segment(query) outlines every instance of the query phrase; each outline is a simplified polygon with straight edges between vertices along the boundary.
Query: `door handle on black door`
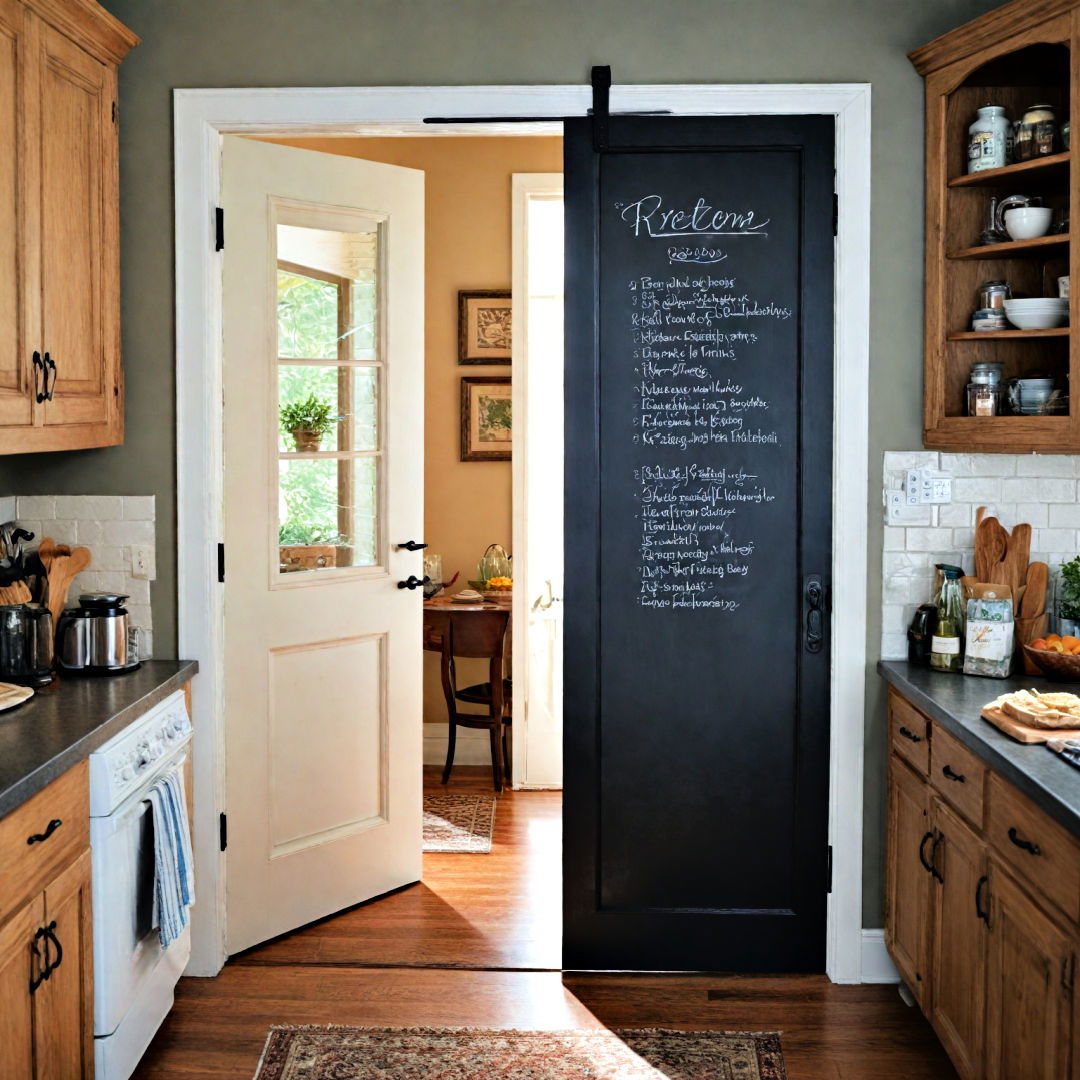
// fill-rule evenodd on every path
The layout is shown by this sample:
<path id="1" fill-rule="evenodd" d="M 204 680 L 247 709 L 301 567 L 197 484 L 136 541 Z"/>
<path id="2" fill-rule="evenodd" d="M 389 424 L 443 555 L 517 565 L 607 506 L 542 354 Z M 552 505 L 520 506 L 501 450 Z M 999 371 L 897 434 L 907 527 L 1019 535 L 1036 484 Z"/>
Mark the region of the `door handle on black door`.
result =
<path id="1" fill-rule="evenodd" d="M 807 576 L 804 587 L 805 633 L 805 647 L 808 652 L 815 653 L 821 651 L 824 641 L 824 614 L 825 592 L 820 575 L 812 574 Z"/>
<path id="2" fill-rule="evenodd" d="M 413 590 L 430 582 L 430 578 L 426 576 L 423 578 L 418 578 L 414 575 L 410 575 L 406 580 L 397 582 L 398 589 L 406 589 Z"/>

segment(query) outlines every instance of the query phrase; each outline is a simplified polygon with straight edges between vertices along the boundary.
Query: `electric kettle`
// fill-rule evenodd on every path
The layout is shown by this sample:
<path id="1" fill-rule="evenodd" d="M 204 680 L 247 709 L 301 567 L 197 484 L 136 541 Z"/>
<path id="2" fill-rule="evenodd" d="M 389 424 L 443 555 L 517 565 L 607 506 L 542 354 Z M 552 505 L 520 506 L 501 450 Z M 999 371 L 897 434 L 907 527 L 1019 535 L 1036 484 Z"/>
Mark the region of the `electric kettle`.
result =
<path id="1" fill-rule="evenodd" d="M 127 610 L 122 606 L 127 596 L 113 593 L 86 593 L 79 596 L 79 607 L 65 610 L 58 623 L 56 656 L 59 671 L 93 675 L 119 674 L 139 667 L 138 657 L 133 655 L 129 648 L 129 618 Z"/>

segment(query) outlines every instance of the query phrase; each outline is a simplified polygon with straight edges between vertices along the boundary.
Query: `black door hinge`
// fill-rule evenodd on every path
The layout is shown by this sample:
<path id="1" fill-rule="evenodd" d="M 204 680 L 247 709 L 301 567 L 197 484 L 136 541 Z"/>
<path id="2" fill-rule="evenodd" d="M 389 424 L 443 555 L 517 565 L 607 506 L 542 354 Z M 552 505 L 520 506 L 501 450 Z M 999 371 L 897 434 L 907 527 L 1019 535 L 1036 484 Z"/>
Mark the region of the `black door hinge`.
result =
<path id="1" fill-rule="evenodd" d="M 217 545 L 217 573 L 219 583 L 224 583 L 225 579 L 225 551 L 223 542 Z"/>
<path id="2" fill-rule="evenodd" d="M 834 237 L 838 236 L 839 206 L 838 193 L 834 192 L 833 197 L 832 226 Z"/>
<path id="3" fill-rule="evenodd" d="M 833 886 L 833 848 L 830 844 L 827 849 L 827 893 L 831 894 Z"/>
<path id="4" fill-rule="evenodd" d="M 219 814 L 219 847 L 222 852 L 226 850 L 227 846 L 227 815 L 223 812 Z"/>
<path id="5" fill-rule="evenodd" d="M 223 250 L 225 241 L 224 238 L 224 211 L 222 207 L 215 207 L 215 251 L 219 251 Z"/>
<path id="6" fill-rule="evenodd" d="M 118 122 L 118 109 L 117 102 L 113 101 L 111 104 L 111 119 L 114 124 Z"/>

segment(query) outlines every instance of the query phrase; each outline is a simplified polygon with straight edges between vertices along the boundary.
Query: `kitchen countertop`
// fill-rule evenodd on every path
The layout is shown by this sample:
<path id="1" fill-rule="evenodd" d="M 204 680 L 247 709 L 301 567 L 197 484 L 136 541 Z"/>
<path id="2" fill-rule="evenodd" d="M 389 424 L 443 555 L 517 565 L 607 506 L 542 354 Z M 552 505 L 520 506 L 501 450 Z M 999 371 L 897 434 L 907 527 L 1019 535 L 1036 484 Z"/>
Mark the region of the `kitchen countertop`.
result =
<path id="1" fill-rule="evenodd" d="M 0 817 L 6 815 L 99 747 L 137 718 L 188 682 L 199 670 L 196 661 L 148 660 L 133 672 L 117 676 L 93 678 L 59 677 L 24 704 L 0 714 Z"/>
<path id="2" fill-rule="evenodd" d="M 1080 838 L 1080 770 L 1040 744 L 1027 745 L 1015 741 L 981 718 L 981 707 L 1003 694 L 1024 688 L 1059 691 L 1071 689 L 1069 684 L 1032 676 L 995 679 L 938 672 L 902 661 L 880 661 L 878 672 L 908 700 L 959 740 L 1074 835 Z"/>

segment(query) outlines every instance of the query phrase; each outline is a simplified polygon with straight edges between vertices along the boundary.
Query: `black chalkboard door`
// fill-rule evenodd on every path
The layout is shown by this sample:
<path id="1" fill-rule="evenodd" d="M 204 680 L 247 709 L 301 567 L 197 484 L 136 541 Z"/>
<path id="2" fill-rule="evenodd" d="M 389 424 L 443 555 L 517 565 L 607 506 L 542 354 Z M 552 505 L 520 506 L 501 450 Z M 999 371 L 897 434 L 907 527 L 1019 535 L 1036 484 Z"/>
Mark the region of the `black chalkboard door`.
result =
<path id="1" fill-rule="evenodd" d="M 825 961 L 829 717 L 833 314 L 833 120 L 817 116 L 708 118 L 612 117 L 606 147 L 596 150 L 590 120 L 569 121 L 565 130 L 566 266 L 566 515 L 564 899 L 564 965 L 567 969 L 824 971 Z"/>

